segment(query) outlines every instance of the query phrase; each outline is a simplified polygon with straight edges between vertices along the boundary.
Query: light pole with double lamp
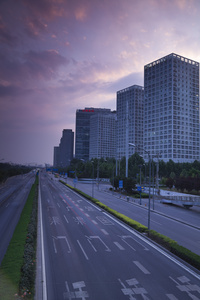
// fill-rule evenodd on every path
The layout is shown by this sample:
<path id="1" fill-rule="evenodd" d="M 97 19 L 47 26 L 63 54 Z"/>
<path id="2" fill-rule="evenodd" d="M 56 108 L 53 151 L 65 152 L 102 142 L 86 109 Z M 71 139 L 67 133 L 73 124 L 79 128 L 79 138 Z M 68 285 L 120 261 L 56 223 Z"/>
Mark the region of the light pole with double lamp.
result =
<path id="1" fill-rule="evenodd" d="M 143 148 L 132 143 L 129 143 L 129 145 L 142 150 L 146 153 L 148 154 L 149 164 L 149 194 L 148 209 L 148 230 L 150 230 L 150 200 L 151 196 L 150 192 L 151 178 L 151 159 L 149 151 L 148 151 Z"/>

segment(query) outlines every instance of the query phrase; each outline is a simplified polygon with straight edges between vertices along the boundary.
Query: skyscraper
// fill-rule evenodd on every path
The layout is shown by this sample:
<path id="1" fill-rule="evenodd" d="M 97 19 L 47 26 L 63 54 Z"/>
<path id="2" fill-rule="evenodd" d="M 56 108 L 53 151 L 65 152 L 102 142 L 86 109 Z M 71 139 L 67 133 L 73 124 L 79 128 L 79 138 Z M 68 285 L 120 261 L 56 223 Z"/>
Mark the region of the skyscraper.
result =
<path id="1" fill-rule="evenodd" d="M 101 113 L 98 113 L 90 117 L 90 134 L 89 159 L 96 158 L 100 159 L 101 158 L 109 158 L 116 157 L 116 112 L 106 112 Z"/>
<path id="2" fill-rule="evenodd" d="M 60 166 L 60 147 L 59 146 L 55 146 L 54 149 L 54 155 L 53 162 L 53 166 L 56 168 Z"/>
<path id="3" fill-rule="evenodd" d="M 173 53 L 144 66 L 144 88 L 145 92 L 144 109 L 144 148 L 153 156 L 159 153 L 164 161 L 171 159 L 175 162 L 192 162 L 199 159 L 200 148 L 199 137 L 200 130 L 199 129 L 199 63 L 190 59 L 181 56 Z"/>
<path id="4" fill-rule="evenodd" d="M 128 87 L 117 92 L 117 132 L 116 130 L 117 145 L 116 156 L 118 160 L 125 156 L 129 157 L 135 152 L 135 148 L 129 146 L 129 143 L 133 143 L 138 146 L 143 147 L 143 113 L 144 93 L 144 89 L 142 86 L 135 85 Z M 138 152 L 142 152 L 139 149 Z"/>
<path id="5" fill-rule="evenodd" d="M 70 163 L 73 158 L 74 139 L 74 132 L 70 129 L 64 129 L 62 133 L 62 138 L 61 136 L 59 147 L 54 147 L 54 167 L 66 167 L 71 164 Z"/>
<path id="6" fill-rule="evenodd" d="M 87 108 L 83 109 L 80 109 L 76 110 L 76 129 L 75 150 L 75 157 L 78 159 L 82 159 L 86 161 L 89 160 L 89 153 L 90 133 L 90 117 L 95 114 L 99 112 L 104 112 L 102 113 L 110 112 L 110 109 L 96 108 Z"/>

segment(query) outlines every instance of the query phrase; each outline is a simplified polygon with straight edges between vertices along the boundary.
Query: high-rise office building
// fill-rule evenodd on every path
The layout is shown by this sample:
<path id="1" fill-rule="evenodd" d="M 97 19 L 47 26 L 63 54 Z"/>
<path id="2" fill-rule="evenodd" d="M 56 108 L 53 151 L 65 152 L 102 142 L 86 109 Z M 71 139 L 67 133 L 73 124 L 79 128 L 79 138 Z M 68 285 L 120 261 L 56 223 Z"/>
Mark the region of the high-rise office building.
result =
<path id="1" fill-rule="evenodd" d="M 101 113 L 98 113 L 90 117 L 90 134 L 89 155 L 89 159 L 96 158 L 100 159 L 101 158 L 109 158 L 116 157 L 116 112 L 106 112 Z"/>
<path id="2" fill-rule="evenodd" d="M 75 149 L 75 157 L 78 159 L 82 159 L 86 161 L 89 160 L 89 153 L 90 133 L 90 117 L 95 114 L 99 112 L 102 113 L 110 112 L 110 109 L 96 108 L 86 108 L 84 109 L 80 109 L 76 110 L 76 128 Z"/>
<path id="3" fill-rule="evenodd" d="M 53 162 L 53 166 L 56 168 L 60 166 L 60 147 L 59 146 L 55 146 L 54 149 L 54 155 Z"/>
<path id="4" fill-rule="evenodd" d="M 133 147 L 129 146 L 129 142 L 141 147 L 137 151 L 141 154 L 141 149 L 143 146 L 143 113 L 144 93 L 144 89 L 142 86 L 135 85 L 128 87 L 117 92 L 117 126 L 116 135 L 117 143 L 116 156 L 118 160 L 125 156 L 130 157 L 134 153 L 136 149 Z"/>
<path id="5" fill-rule="evenodd" d="M 173 53 L 144 66 L 144 88 L 145 92 L 144 109 L 144 147 L 152 157 L 160 154 L 160 158 L 167 162 L 170 158 L 175 162 L 192 162 L 199 159 L 200 151 L 199 132 L 200 134 L 199 123 L 199 63 L 190 59 L 181 56 Z"/>
<path id="6" fill-rule="evenodd" d="M 54 167 L 66 167 L 71 164 L 70 163 L 73 158 L 74 140 L 74 132 L 70 129 L 64 129 L 62 133 L 62 137 L 60 140 L 60 142 L 59 147 L 54 147 Z"/>

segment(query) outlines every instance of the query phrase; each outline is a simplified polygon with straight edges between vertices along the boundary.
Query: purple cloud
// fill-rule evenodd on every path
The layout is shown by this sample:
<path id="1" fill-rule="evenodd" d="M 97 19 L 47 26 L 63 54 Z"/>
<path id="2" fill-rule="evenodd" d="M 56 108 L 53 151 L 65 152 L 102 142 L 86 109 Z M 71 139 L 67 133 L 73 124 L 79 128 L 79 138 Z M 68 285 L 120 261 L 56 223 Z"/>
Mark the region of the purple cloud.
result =
<path id="1" fill-rule="evenodd" d="M 56 74 L 56 72 L 59 68 L 61 66 L 65 65 L 69 62 L 68 61 L 65 57 L 61 56 L 58 52 L 54 50 L 50 50 L 39 52 L 35 52 L 31 50 L 27 53 L 26 53 L 24 57 L 25 57 L 26 61 L 24 64 L 25 67 L 27 72 L 29 73 L 31 77 L 35 77 L 48 80 L 49 79 L 55 78 Z"/>
<path id="2" fill-rule="evenodd" d="M 17 45 L 18 44 L 18 40 L 16 36 L 10 33 L 10 31 L 6 26 L 1 17 L 0 15 L 0 41 L 2 44 L 6 44 L 8 46 L 12 47 Z"/>

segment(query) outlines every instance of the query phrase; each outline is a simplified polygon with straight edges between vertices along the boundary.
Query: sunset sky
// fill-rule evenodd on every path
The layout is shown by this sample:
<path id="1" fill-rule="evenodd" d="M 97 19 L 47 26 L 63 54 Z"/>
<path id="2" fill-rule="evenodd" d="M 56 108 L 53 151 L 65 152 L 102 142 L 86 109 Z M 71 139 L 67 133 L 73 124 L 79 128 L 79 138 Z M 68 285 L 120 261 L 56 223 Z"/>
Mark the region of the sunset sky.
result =
<path id="1" fill-rule="evenodd" d="M 75 119 L 76 109 L 88 107 L 96 107 L 116 109 L 116 91 L 135 84 L 143 85 L 143 77 L 144 65 L 173 52 L 200 62 L 200 0 L 16 0 L 0 0 L 0 161 L 24 164 L 33 163 L 53 163 L 53 147 L 59 145 L 63 129 L 71 129 L 75 132 Z"/>

